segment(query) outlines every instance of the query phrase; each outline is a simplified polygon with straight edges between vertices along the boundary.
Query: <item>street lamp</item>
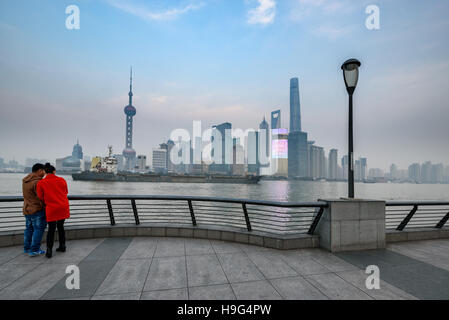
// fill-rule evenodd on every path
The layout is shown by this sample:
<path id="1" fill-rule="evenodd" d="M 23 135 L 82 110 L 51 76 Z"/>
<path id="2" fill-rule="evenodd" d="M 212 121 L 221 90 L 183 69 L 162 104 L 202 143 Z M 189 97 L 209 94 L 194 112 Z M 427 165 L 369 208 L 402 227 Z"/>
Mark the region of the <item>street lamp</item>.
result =
<path id="1" fill-rule="evenodd" d="M 348 198 L 354 198 L 354 167 L 353 144 L 353 94 L 356 88 L 358 82 L 359 72 L 359 68 L 361 65 L 360 61 L 354 59 L 350 59 L 343 63 L 341 68 L 343 72 L 344 79 L 347 91 L 349 95 L 349 136 L 348 159 Z"/>

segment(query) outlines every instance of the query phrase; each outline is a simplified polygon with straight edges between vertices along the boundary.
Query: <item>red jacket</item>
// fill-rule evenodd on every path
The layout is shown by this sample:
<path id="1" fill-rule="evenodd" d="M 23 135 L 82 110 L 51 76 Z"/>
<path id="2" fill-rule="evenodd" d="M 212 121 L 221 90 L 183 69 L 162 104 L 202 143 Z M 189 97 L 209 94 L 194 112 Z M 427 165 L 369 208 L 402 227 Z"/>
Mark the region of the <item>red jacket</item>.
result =
<path id="1" fill-rule="evenodd" d="M 43 201 L 45 205 L 46 217 L 48 222 L 56 221 L 69 218 L 70 217 L 69 202 L 67 197 L 68 191 L 67 184 L 64 179 L 53 174 L 47 174 L 46 177 L 38 182 L 36 190 L 38 197 Z"/>

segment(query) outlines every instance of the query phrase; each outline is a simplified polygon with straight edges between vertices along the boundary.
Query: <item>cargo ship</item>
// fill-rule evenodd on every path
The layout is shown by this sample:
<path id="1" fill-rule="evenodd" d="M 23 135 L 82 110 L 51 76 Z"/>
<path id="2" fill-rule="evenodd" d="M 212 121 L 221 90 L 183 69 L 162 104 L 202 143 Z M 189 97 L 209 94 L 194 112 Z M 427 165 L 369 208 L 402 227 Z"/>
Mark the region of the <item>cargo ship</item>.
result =
<path id="1" fill-rule="evenodd" d="M 109 154 L 106 158 L 98 157 L 93 158 L 90 170 L 79 173 L 72 174 L 73 181 L 91 181 L 114 182 L 141 182 L 164 183 L 214 183 L 243 184 L 256 184 L 260 181 L 260 176 L 239 176 L 217 175 L 210 174 L 198 175 L 157 174 L 153 173 L 138 173 L 118 172 L 117 167 L 118 160 L 112 155 L 112 147 L 109 146 Z"/>

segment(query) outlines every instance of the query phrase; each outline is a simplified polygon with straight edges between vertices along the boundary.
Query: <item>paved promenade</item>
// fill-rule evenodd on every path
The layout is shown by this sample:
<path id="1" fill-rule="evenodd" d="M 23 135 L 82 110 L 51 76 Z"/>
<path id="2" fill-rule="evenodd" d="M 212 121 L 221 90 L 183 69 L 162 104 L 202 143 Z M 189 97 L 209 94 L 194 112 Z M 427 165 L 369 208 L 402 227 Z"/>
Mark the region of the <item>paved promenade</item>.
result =
<path id="1" fill-rule="evenodd" d="M 209 299 L 404 299 L 449 299 L 449 240 L 438 240 L 402 243 L 389 245 L 387 250 L 379 250 L 334 254 L 318 249 L 309 249 L 282 251 L 254 246 L 211 240 L 171 238 L 111 238 L 103 239 L 69 241 L 67 253 L 54 252 L 52 260 L 42 257 L 31 258 L 22 253 L 22 247 L 0 248 L 0 299 L 178 299 L 182 300 Z M 366 275 L 364 271 L 367 265 L 379 265 L 381 279 L 380 290 L 368 290 L 365 285 Z M 67 290 L 65 284 L 67 266 L 73 264 L 80 267 L 81 285 L 79 290 Z"/>

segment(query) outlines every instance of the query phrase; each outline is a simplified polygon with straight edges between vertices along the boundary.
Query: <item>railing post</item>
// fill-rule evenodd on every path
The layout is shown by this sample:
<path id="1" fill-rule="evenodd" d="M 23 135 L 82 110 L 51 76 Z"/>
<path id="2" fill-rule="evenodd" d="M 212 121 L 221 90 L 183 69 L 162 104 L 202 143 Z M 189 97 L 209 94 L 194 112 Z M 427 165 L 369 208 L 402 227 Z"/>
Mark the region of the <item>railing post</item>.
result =
<path id="1" fill-rule="evenodd" d="M 252 229 L 248 213 L 246 205 L 246 203 L 242 203 L 242 207 L 244 214 L 246 222 L 247 228 L 248 231 L 252 231 Z"/>
<path id="2" fill-rule="evenodd" d="M 313 235 L 320 220 L 322 216 L 324 211 L 324 207 L 320 207 L 315 218 L 312 223 L 308 231 L 309 236 L 310 235 Z"/>
<path id="3" fill-rule="evenodd" d="M 113 227 L 115 225 L 115 221 L 112 207 L 111 200 L 109 199 L 108 198 L 107 203 L 110 218 L 110 222 Z"/>
<path id="4" fill-rule="evenodd" d="M 191 200 L 188 200 L 188 204 L 191 216 L 193 226 L 196 226 L 197 225 L 193 207 L 192 202 Z"/>
<path id="5" fill-rule="evenodd" d="M 404 229 L 412 218 L 417 211 L 418 209 L 418 205 L 415 205 L 411 211 L 404 219 L 397 228 L 396 230 L 401 231 L 405 230 Z"/>
<path id="6" fill-rule="evenodd" d="M 435 228 L 439 228 L 439 229 L 443 228 L 445 224 L 446 224 L 449 219 L 449 211 L 442 219 L 435 227 Z"/>
<path id="7" fill-rule="evenodd" d="M 135 199 L 131 199 L 131 202 L 134 215 L 136 225 L 139 225 L 140 223 L 140 222 L 137 209 L 136 203 Z"/>

